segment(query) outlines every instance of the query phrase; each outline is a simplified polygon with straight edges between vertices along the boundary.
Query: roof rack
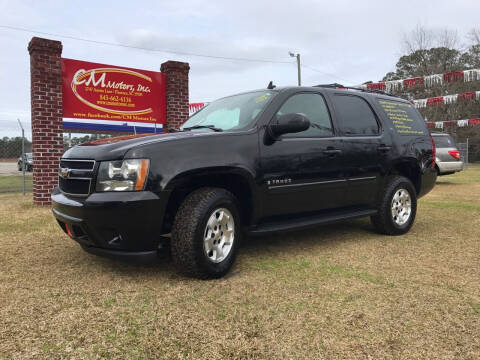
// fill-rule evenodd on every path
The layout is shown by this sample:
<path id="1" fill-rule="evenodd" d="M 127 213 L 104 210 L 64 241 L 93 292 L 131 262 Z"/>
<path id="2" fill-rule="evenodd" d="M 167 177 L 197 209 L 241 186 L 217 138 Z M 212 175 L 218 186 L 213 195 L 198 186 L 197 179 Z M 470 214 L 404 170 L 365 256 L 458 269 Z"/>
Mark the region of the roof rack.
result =
<path id="1" fill-rule="evenodd" d="M 364 88 L 356 87 L 345 86 L 337 83 L 334 83 L 330 84 L 325 84 L 315 85 L 314 87 L 330 88 L 337 89 L 341 89 L 354 90 L 369 93 L 373 93 L 385 95 L 394 97 L 398 97 L 400 96 L 393 95 L 380 90 L 372 89 L 368 89 Z"/>

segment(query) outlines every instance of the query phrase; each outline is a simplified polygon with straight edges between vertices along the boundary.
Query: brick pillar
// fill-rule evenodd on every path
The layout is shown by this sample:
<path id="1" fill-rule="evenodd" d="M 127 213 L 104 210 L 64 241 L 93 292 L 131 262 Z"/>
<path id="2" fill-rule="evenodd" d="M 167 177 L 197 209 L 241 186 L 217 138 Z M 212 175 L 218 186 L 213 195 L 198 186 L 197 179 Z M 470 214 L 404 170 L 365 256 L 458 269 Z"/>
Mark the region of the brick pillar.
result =
<path id="1" fill-rule="evenodd" d="M 183 124 L 188 118 L 189 112 L 188 108 L 189 100 L 189 76 L 188 76 L 190 67 L 188 63 L 173 61 L 168 61 L 161 64 L 161 72 L 166 74 L 166 100 L 167 112 L 166 129 L 177 128 Z"/>
<path id="2" fill-rule="evenodd" d="M 53 188 L 58 182 L 58 175 L 59 161 L 63 151 L 62 102 L 62 75 L 61 60 L 62 46 L 61 42 L 41 38 L 33 37 L 28 46 L 30 57 L 31 87 L 31 114 L 33 153 L 34 160 L 33 181 L 33 193 L 34 203 L 38 205 L 50 205 L 50 194 Z"/>

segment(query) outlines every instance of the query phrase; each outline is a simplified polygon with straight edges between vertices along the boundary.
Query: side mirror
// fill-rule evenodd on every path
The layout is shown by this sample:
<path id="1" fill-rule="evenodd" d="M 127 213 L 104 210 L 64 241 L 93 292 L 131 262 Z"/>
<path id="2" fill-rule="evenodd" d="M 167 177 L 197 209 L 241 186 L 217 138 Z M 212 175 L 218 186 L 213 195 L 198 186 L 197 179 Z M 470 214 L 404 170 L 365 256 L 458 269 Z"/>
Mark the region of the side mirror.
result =
<path id="1" fill-rule="evenodd" d="M 276 120 L 269 124 L 268 129 L 271 136 L 275 139 L 284 134 L 289 133 L 296 133 L 301 132 L 306 130 L 310 127 L 310 123 L 309 119 L 305 116 L 301 114 L 297 113 L 291 113 L 279 116 Z"/>

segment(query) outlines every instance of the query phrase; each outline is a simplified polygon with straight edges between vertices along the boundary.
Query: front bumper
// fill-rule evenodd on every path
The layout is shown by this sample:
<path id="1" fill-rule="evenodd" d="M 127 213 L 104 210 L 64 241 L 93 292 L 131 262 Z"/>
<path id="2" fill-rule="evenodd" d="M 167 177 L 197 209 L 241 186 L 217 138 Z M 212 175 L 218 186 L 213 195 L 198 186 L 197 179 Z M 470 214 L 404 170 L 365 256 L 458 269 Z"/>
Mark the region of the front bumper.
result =
<path id="1" fill-rule="evenodd" d="M 110 257 L 131 258 L 150 258 L 156 254 L 159 247 L 162 243 L 161 229 L 168 196 L 160 196 L 149 191 L 129 192 L 116 192 L 94 193 L 85 199 L 67 197 L 56 186 L 51 195 L 54 215 L 62 229 L 88 252 Z"/>
<path id="2" fill-rule="evenodd" d="M 448 173 L 457 172 L 463 170 L 463 162 L 461 161 L 437 161 L 437 165 L 439 169 L 441 174 L 444 173 Z"/>

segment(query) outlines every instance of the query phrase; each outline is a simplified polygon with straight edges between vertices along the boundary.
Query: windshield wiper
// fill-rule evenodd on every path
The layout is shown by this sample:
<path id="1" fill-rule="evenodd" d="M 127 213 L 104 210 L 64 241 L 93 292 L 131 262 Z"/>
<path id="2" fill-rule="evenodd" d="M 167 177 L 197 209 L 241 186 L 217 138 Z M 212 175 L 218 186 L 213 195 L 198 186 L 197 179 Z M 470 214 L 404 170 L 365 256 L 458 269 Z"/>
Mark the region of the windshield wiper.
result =
<path id="1" fill-rule="evenodd" d="M 200 129 L 205 128 L 210 129 L 216 132 L 222 132 L 223 130 L 223 129 L 215 127 L 214 125 L 197 125 L 189 127 L 184 127 L 183 130 L 190 131 L 188 130 L 196 129 Z"/>

